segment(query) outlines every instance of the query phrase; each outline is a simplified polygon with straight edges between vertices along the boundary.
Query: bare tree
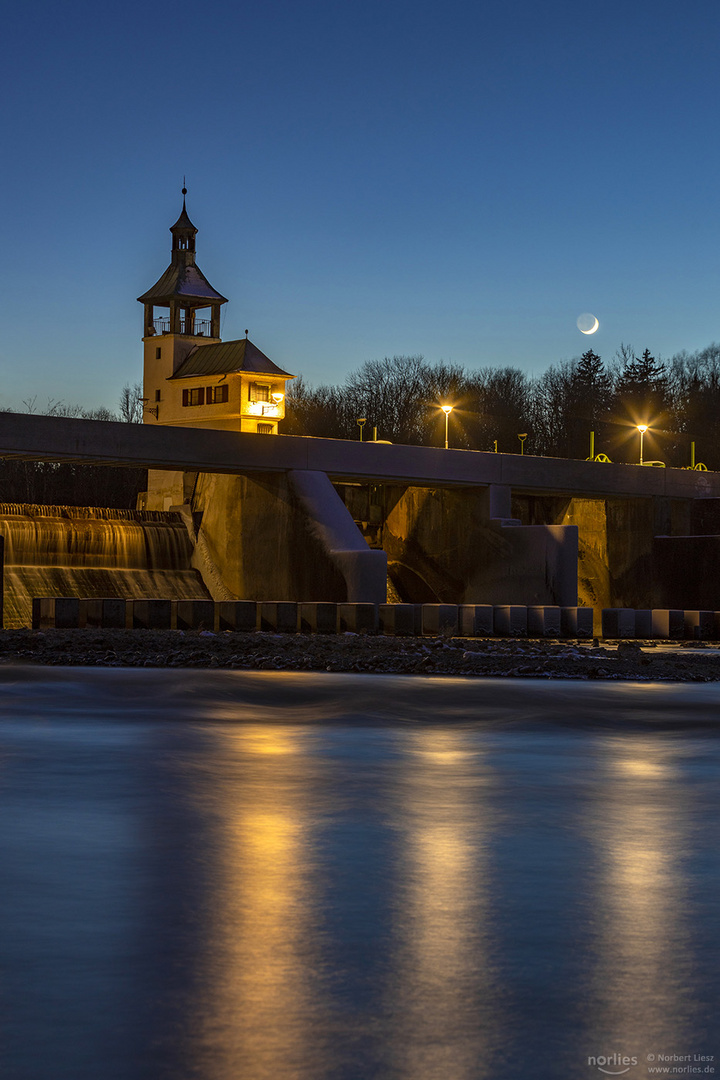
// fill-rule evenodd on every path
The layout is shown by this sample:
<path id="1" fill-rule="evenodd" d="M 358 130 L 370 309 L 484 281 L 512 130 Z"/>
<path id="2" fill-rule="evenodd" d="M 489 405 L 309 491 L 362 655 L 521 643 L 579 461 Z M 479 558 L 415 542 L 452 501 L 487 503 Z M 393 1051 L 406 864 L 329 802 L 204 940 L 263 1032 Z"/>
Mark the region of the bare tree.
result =
<path id="1" fill-rule="evenodd" d="M 432 382 L 430 369 L 421 356 L 395 356 L 381 360 L 369 361 L 347 378 L 342 391 L 355 418 L 366 417 L 369 430 L 376 426 L 381 438 L 403 443 L 416 444 L 424 441 L 426 413 L 432 394 Z"/>
<path id="2" fill-rule="evenodd" d="M 482 450 L 492 450 L 497 440 L 497 447 L 500 452 L 518 452 L 520 445 L 517 436 L 521 433 L 530 433 L 531 439 L 528 445 L 528 452 L 533 446 L 534 429 L 533 422 L 533 385 L 524 372 L 513 367 L 495 368 L 486 367 L 472 374 L 468 381 L 469 388 L 475 402 L 477 414 L 475 442 L 475 448 Z"/>
<path id="3" fill-rule="evenodd" d="M 117 421 L 119 417 L 105 406 L 100 406 L 91 410 L 82 410 L 81 414 L 84 419 L 89 419 L 105 421 Z"/>
<path id="4" fill-rule="evenodd" d="M 141 384 L 136 383 L 132 385 L 127 384 L 123 387 L 118 404 L 119 412 L 119 418 L 122 422 L 133 423 L 141 423 L 143 419 L 143 411 L 142 388 Z"/>

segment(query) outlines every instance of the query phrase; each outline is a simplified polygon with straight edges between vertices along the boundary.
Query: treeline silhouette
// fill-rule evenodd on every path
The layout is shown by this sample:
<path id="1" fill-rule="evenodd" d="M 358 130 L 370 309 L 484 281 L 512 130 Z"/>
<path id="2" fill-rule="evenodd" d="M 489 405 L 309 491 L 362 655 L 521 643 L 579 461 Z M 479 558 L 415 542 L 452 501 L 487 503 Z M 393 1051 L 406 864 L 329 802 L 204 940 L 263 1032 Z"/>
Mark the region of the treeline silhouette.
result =
<path id="1" fill-rule="evenodd" d="M 639 461 L 639 424 L 649 425 L 644 438 L 644 458 L 679 467 L 691 464 L 691 445 L 694 441 L 696 459 L 711 469 L 720 468 L 720 345 L 714 344 L 694 353 L 681 352 L 664 362 L 645 349 L 640 356 L 624 344 L 607 364 L 592 348 L 579 357 L 553 365 L 537 378 L 513 367 L 470 369 L 443 362 L 429 364 L 420 356 L 396 356 L 366 363 L 339 385 L 310 386 L 300 377 L 289 384 L 283 433 L 347 439 L 360 438 L 359 419 L 365 419 L 364 438 L 378 438 L 406 444 L 444 446 L 445 418 L 439 404 L 453 404 L 449 422 L 450 447 L 520 453 L 519 435 L 526 434 L 525 454 L 584 459 L 590 455 L 590 432 L 594 432 L 594 455 L 605 453 L 614 463 Z"/>

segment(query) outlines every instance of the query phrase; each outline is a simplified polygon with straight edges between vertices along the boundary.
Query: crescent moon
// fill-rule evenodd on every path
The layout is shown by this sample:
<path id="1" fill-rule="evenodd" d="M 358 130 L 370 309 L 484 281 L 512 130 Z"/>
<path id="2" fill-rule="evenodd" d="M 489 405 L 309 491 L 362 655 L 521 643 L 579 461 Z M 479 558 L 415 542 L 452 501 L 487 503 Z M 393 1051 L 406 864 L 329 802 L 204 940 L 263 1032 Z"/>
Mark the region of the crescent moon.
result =
<path id="1" fill-rule="evenodd" d="M 595 325 L 591 328 L 587 330 L 581 330 L 581 334 L 582 333 L 586 335 L 590 335 L 596 332 L 599 327 L 599 320 L 594 316 L 595 321 Z"/>

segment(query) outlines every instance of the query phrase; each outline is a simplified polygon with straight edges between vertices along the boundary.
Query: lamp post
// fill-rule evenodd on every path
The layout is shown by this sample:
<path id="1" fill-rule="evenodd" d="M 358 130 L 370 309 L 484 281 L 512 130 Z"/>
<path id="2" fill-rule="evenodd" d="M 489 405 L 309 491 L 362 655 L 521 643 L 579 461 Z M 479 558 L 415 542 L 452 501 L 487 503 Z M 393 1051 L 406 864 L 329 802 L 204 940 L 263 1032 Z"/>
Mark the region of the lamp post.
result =
<path id="1" fill-rule="evenodd" d="M 358 418 L 356 421 L 359 427 L 360 433 L 360 441 L 363 442 L 363 429 L 366 422 L 366 418 Z"/>
<path id="2" fill-rule="evenodd" d="M 527 433 L 519 433 L 517 437 L 520 441 L 521 445 L 521 456 L 524 455 L 524 443 L 527 437 Z"/>
<path id="3" fill-rule="evenodd" d="M 453 405 L 446 405 L 448 404 L 440 406 L 445 415 L 445 449 L 448 449 L 449 444 L 448 441 L 448 436 L 449 430 L 448 426 L 449 422 L 449 415 L 453 409 Z"/>
<path id="4" fill-rule="evenodd" d="M 648 425 L 641 424 L 636 426 L 640 434 L 640 457 L 639 464 L 642 465 L 644 464 L 643 459 L 643 446 L 644 434 L 648 429 Z"/>

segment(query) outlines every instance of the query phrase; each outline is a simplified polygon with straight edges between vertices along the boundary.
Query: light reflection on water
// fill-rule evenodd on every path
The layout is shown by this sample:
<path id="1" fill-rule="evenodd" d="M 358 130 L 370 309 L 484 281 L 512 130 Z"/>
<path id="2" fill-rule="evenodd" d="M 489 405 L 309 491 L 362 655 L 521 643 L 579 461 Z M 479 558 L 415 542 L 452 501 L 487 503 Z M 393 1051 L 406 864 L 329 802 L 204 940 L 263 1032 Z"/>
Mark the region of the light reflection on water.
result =
<path id="1" fill-rule="evenodd" d="M 388 1010 L 396 1011 L 398 1022 L 389 1046 L 394 1076 L 420 1080 L 449 1075 L 460 1080 L 491 1075 L 501 1030 L 502 1010 L 496 1007 L 491 952 L 490 871 L 488 846 L 496 816 L 488 798 L 493 779 L 485 757 L 469 731 L 433 729 L 406 733 L 402 739 L 404 761 L 393 801 L 393 815 L 399 835 L 394 912 L 396 945 L 386 997 Z"/>
<path id="2" fill-rule="evenodd" d="M 605 797 L 596 803 L 585 827 L 596 856 L 594 879 L 598 933 L 598 961 L 593 972 L 592 997 L 600 1043 L 632 1056 L 637 1030 L 642 1030 L 649 1046 L 692 1044 L 693 982 L 691 907 L 684 861 L 690 846 L 695 797 L 683 765 L 684 747 L 674 740 L 658 742 L 657 737 L 632 733 L 604 739 Z"/>
<path id="3" fill-rule="evenodd" d="M 714 1053 L 714 1007 L 720 988 L 717 963 L 720 862 L 715 841 L 720 795 L 720 759 L 716 730 L 720 691 L 707 687 L 562 684 L 374 677 L 143 671 L 0 671 L 0 1074 L 27 1080 L 191 1080 L 366 1080 L 463 1080 L 587 1075 L 588 1054 Z"/>
<path id="4" fill-rule="evenodd" d="M 237 728 L 219 727 L 202 764 L 203 778 L 195 787 L 200 813 L 213 813 L 216 853 L 201 974 L 202 995 L 195 1005 L 190 1049 L 199 1075 L 222 1078 L 237 1075 L 260 1078 L 295 1075 L 315 1062 L 320 1071 L 323 1063 L 313 1043 L 312 1028 L 320 1006 L 315 974 L 319 963 L 317 885 L 320 869 L 317 862 L 300 729 L 250 724 Z"/>

